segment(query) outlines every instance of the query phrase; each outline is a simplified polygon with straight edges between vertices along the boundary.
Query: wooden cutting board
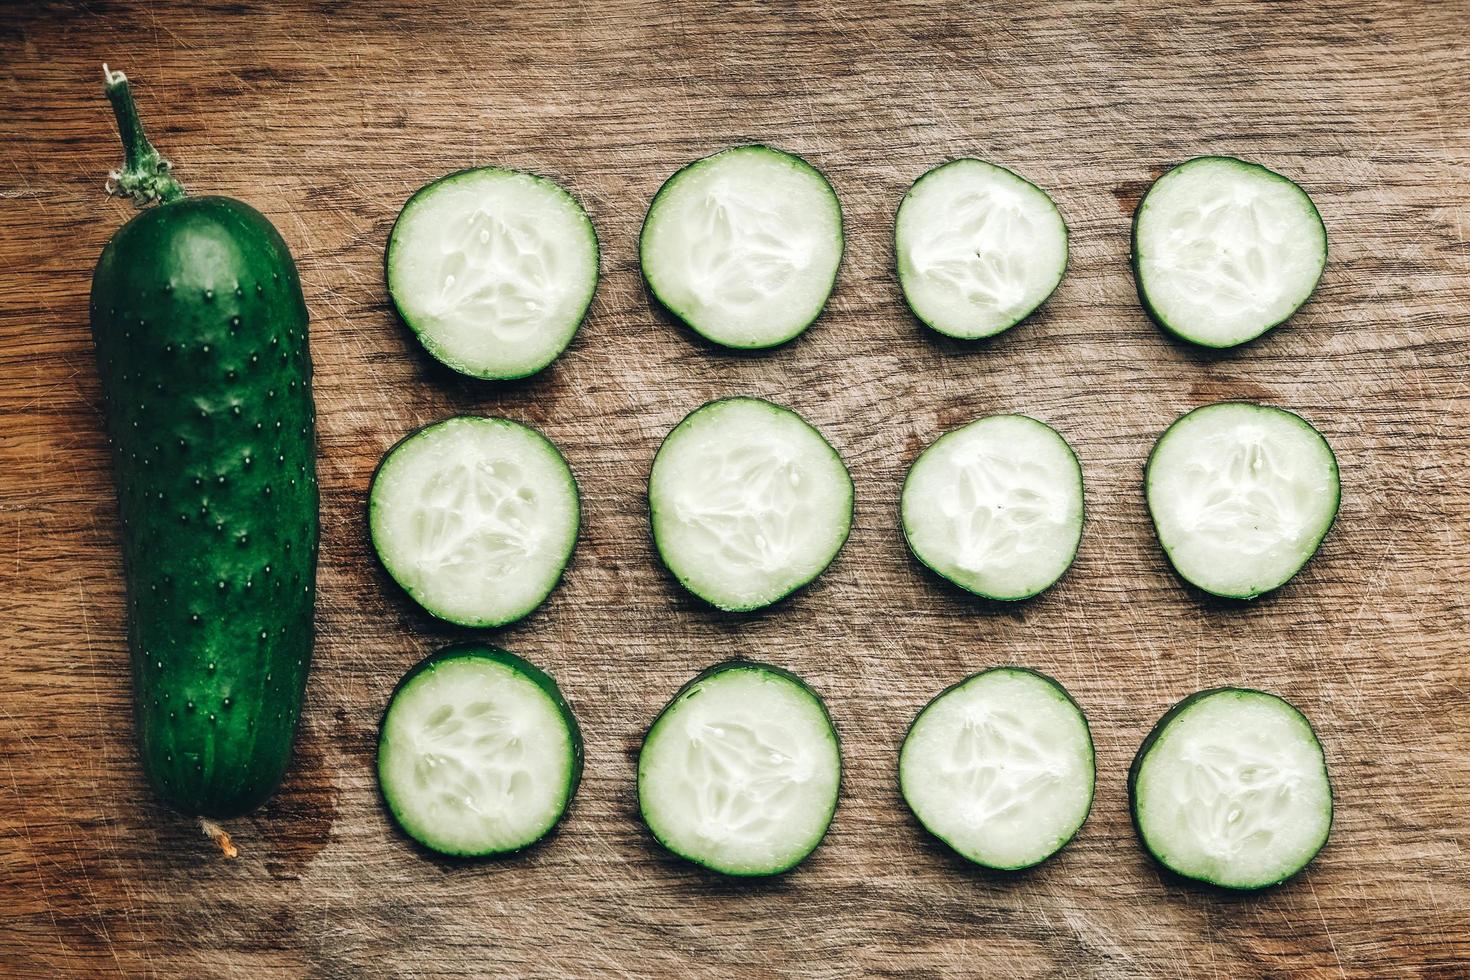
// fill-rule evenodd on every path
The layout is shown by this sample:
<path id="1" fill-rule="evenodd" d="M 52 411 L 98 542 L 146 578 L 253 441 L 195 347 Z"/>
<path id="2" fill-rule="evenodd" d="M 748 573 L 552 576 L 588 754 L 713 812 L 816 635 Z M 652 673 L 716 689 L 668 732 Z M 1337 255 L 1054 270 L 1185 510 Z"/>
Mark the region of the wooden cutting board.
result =
<path id="1" fill-rule="evenodd" d="M 978 975 L 1035 976 L 1464 975 L 1469 971 L 1470 609 L 1467 605 L 1470 113 L 1467 4 L 1198 5 L 711 4 L 225 3 L 13 5 L 0 12 L 0 277 L 0 630 L 0 974 L 347 975 Z M 101 87 L 102 60 L 131 74 L 152 133 L 190 189 L 249 200 L 273 219 L 297 255 L 312 315 L 323 495 L 318 652 L 292 774 L 271 805 L 229 825 L 242 855 L 225 862 L 193 824 L 150 800 L 133 756 L 118 535 L 85 312 L 91 266 L 131 209 L 101 191 L 120 154 Z M 563 447 L 584 490 L 585 527 L 571 572 L 541 611 L 492 638 L 555 673 L 587 731 L 587 775 L 565 826 L 550 842 L 515 860 L 461 865 L 424 857 L 389 826 L 370 767 L 384 698 L 409 664 L 462 632 L 430 620 L 373 563 L 362 516 L 369 475 L 384 449 L 416 425 L 466 411 L 530 421 Z M 391 313 L 383 287 L 382 248 L 398 207 L 417 186 L 452 169 L 489 162 L 555 176 L 585 202 L 603 240 L 603 279 L 581 335 L 548 372 L 520 384 L 476 384 L 429 363 Z M 847 774 L 832 834 L 806 865 L 777 881 L 727 883 L 662 854 L 635 817 L 634 764 L 643 726 L 696 669 L 735 654 L 792 667 L 827 697 L 843 738 Z M 644 482 L 659 438 L 694 405 L 739 392 L 786 402 L 831 436 L 857 481 L 858 521 L 844 553 L 811 589 L 755 616 L 718 615 L 687 597 L 657 565 L 646 528 Z M 1320 727 L 1339 797 L 1333 840 L 1305 875 L 1267 894 L 1235 898 L 1166 881 L 1139 851 L 1126 814 L 1125 770 L 1141 737 L 1170 702 L 1219 683 L 1266 687 L 1298 703 Z M 846 209 L 847 255 L 830 307 L 808 334 L 786 348 L 747 357 L 709 348 L 650 309 L 635 260 L 643 208 L 668 174 L 696 156 L 752 139 L 799 151 L 830 176 Z M 894 775 L 897 745 L 914 712 L 944 684 L 1003 661 L 1060 677 L 1089 713 L 1100 763 L 1096 807 L 1078 839 L 1049 865 L 1015 877 L 979 873 L 926 840 L 901 804 Z M 1341 518 L 1317 559 L 1279 595 L 1246 604 L 1210 601 L 1176 581 L 1154 541 L 1140 489 L 1140 466 L 1157 434 L 1183 410 L 1224 398 L 1262 399 L 1305 414 L 1339 451 L 1345 490 Z M 1142 189 L 1168 165 L 1204 152 L 1242 155 L 1295 177 L 1315 196 L 1331 234 L 1331 257 L 1317 297 L 1286 327 L 1239 351 L 1212 355 L 1169 340 L 1141 314 L 1127 266 L 1129 218 Z M 1089 514 L 1079 560 L 1056 589 L 1018 606 L 978 603 L 920 573 L 896 530 L 896 494 L 908 463 L 939 432 L 982 414 L 1027 412 L 1060 428 L 1084 460 Z M 974 154 L 1019 170 L 1053 194 L 1072 230 L 1069 274 L 1042 314 L 990 343 L 941 342 L 906 313 L 892 271 L 891 218 L 907 184 L 934 163 Z"/>

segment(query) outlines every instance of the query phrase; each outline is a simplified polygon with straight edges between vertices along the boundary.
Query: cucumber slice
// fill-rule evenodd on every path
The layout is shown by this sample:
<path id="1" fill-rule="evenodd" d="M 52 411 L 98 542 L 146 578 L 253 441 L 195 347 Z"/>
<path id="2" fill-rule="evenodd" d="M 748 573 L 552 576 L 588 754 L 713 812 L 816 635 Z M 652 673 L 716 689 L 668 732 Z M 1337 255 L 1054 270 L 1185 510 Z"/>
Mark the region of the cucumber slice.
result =
<path id="1" fill-rule="evenodd" d="M 1143 846 L 1162 866 L 1180 875 L 1231 889 L 1253 890 L 1278 884 L 1302 870 L 1327 842 L 1333 819 L 1333 798 L 1322 748 L 1309 722 L 1297 709 L 1277 696 L 1254 690 L 1223 688 L 1198 692 L 1177 704 L 1163 716 L 1140 747 L 1129 773 L 1131 813 Z"/>
<path id="2" fill-rule="evenodd" d="M 1068 230 L 1053 201 L 1043 190 L 1009 170 L 977 159 L 958 159 L 927 172 L 914 183 L 901 202 L 895 224 L 895 248 L 899 281 L 906 301 L 918 319 L 941 334 L 962 339 L 977 339 L 998 334 L 1029 316 L 1055 291 L 1064 273 L 1068 256 Z"/>
<path id="3" fill-rule="evenodd" d="M 655 456 L 649 482 L 649 510 L 655 545 L 664 564 L 690 592 L 714 606 L 727 611 L 749 611 L 770 605 L 811 581 L 831 563 L 847 539 L 853 515 L 853 483 L 841 458 L 821 434 L 793 411 L 763 400 L 743 397 L 712 401 L 693 412 L 669 433 Z"/>
<path id="4" fill-rule="evenodd" d="M 899 757 L 900 786 L 904 799 L 926 830 L 969 861 L 996 870 L 1016 870 L 1037 865 L 1054 854 L 1073 838 L 1090 812 L 1095 784 L 1095 761 L 1090 731 L 1082 711 L 1055 679 L 1023 668 L 999 667 L 972 676 L 940 693 L 919 713 L 906 735 Z"/>
<path id="5" fill-rule="evenodd" d="M 460 416 L 426 426 L 404 438 L 386 454 L 371 482 L 368 517 L 373 545 L 386 570 L 425 610 L 442 619 L 465 627 L 502 626 L 526 616 L 543 602 L 559 580 L 576 544 L 580 517 L 578 487 L 566 462 L 554 445 L 534 429 L 506 419 Z"/>
<path id="6" fill-rule="evenodd" d="M 1224 402 L 1195 409 L 1177 420 L 1160 436 L 1145 467 L 1145 487 L 1148 505 L 1160 543 L 1180 576 L 1204 591 L 1224 597 L 1249 599 L 1285 584 L 1312 558 L 1335 519 L 1341 497 L 1336 457 L 1322 435 L 1301 417 L 1279 408 L 1246 403 Z"/>
<path id="7" fill-rule="evenodd" d="M 396 310 L 431 355 L 459 373 L 486 379 L 514 379 L 534 374 L 548 365 L 568 346 L 589 308 L 598 278 L 599 252 L 595 231 L 584 209 L 566 190 L 551 180 L 512 170 L 486 167 L 457 172 L 433 181 L 415 193 L 403 207 L 389 237 L 386 256 L 387 285 Z"/>
<path id="8" fill-rule="evenodd" d="M 760 145 L 733 147 L 689 164 L 667 180 L 651 202 L 640 236 L 640 260 L 644 277 L 657 300 L 687 326 L 714 343 L 734 348 L 767 348 L 787 342 L 803 332 L 819 315 L 833 289 L 844 246 L 841 208 L 833 188 L 819 171 L 797 156 Z"/>
<path id="9" fill-rule="evenodd" d="M 472 643 L 447 647 L 414 666 L 395 688 L 381 724 L 377 760 L 380 788 L 392 817 L 409 836 L 434 851 L 456 856 L 485 856 L 518 851 L 538 841 L 559 822 L 575 793 L 583 766 L 582 738 L 576 720 L 553 679 L 518 656 L 493 647 Z"/>
<path id="10" fill-rule="evenodd" d="M 1057 582 L 1073 561 L 1080 542 L 1083 520 L 1083 480 L 1078 458 L 1060 434 L 1042 422 L 1021 415 L 999 415 L 979 419 L 940 437 L 920 455 L 908 472 L 901 496 L 901 519 L 909 548 L 924 565 L 967 591 L 996 600 L 1019 600 L 1035 595 Z"/>
<path id="11" fill-rule="evenodd" d="M 748 661 L 730 661 L 708 668 L 683 687 L 655 719 L 644 741 L 637 766 L 640 813 L 656 839 L 672 853 L 714 871 L 733 876 L 764 876 L 785 872 L 805 859 L 821 842 L 835 813 L 841 774 L 841 757 L 837 735 L 822 700 L 795 675 L 774 666 Z"/>
<path id="12" fill-rule="evenodd" d="M 1327 261 L 1327 235 L 1321 217 L 1307 193 L 1292 181 L 1259 165 L 1227 157 L 1200 157 L 1181 164 L 1159 178 L 1139 203 L 1133 220 L 1132 261 L 1139 296 L 1147 312 L 1165 329 L 1192 343 L 1214 348 L 1228 348 L 1250 341 L 1288 319 L 1313 294 Z"/>

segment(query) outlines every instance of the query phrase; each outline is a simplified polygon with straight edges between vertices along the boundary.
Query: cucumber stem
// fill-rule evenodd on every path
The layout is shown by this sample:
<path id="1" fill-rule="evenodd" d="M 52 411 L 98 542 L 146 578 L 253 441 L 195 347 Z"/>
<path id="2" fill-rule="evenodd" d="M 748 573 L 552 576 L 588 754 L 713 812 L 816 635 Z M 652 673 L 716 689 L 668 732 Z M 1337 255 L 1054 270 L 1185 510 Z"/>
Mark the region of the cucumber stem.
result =
<path id="1" fill-rule="evenodd" d="M 229 834 L 220 825 L 205 817 L 200 817 L 198 821 L 201 829 L 220 849 L 226 859 L 234 859 L 238 857 L 238 850 L 233 843 Z"/>
<path id="2" fill-rule="evenodd" d="M 120 136 L 125 148 L 125 160 L 122 169 L 110 172 L 106 187 L 109 194 L 130 197 L 139 208 L 156 201 L 167 203 L 184 196 L 185 190 L 172 175 L 170 162 L 161 156 L 147 138 L 136 108 L 126 75 L 120 71 L 111 71 L 104 62 L 103 69 L 106 94 L 113 108 Z"/>

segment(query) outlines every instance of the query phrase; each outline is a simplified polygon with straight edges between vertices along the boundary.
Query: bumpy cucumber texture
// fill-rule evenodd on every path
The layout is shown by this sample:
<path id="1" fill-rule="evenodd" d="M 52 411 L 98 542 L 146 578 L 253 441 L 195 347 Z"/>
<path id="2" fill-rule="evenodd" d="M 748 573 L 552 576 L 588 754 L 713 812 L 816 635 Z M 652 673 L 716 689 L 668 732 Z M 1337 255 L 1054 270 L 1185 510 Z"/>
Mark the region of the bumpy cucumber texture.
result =
<path id="1" fill-rule="evenodd" d="M 1200 157 L 1177 166 L 1158 179 L 1137 206 L 1133 226 L 1133 266 L 1139 294 L 1147 311 L 1161 326 L 1184 339 L 1206 347 L 1225 348 L 1245 343 L 1287 320 L 1313 293 L 1327 261 L 1327 236 L 1322 220 L 1309 195 L 1291 180 L 1257 165 L 1226 157 Z"/>
<path id="2" fill-rule="evenodd" d="M 409 836 L 434 851 L 457 856 L 485 856 L 518 851 L 538 841 L 558 823 L 576 791 L 583 765 L 582 739 L 577 722 L 553 679 L 521 658 L 500 649 L 472 643 L 449 647 L 420 662 L 401 680 L 391 699 L 380 728 L 377 765 L 381 792 L 394 819 Z"/>
<path id="3" fill-rule="evenodd" d="M 969 861 L 997 870 L 1016 870 L 1040 863 L 1058 851 L 1077 833 L 1091 809 L 1095 779 L 1093 746 L 1085 716 L 1059 683 L 1045 675 L 1019 668 L 1002 667 L 979 673 L 942 692 L 921 711 L 910 728 L 900 752 L 899 777 L 904 799 L 927 830 Z"/>
<path id="4" fill-rule="evenodd" d="M 369 521 L 373 544 L 387 572 L 426 610 L 439 618 L 464 626 L 500 626 L 526 616 L 547 598 L 570 560 L 579 529 L 580 507 L 577 486 L 569 467 L 554 445 L 534 429 L 506 419 L 460 416 L 429 425 L 408 436 L 386 454 L 373 479 L 369 500 Z"/>
<path id="5" fill-rule="evenodd" d="M 597 281 L 599 254 L 596 235 L 585 211 L 562 187 L 547 179 L 515 171 L 486 167 L 453 173 L 424 186 L 407 201 L 391 233 L 386 258 L 388 289 L 398 312 L 431 355 L 460 373 L 488 379 L 521 378 L 545 368 L 570 343 L 589 307 Z"/>
<path id="6" fill-rule="evenodd" d="M 1068 256 L 1068 228 L 1046 192 L 1005 168 L 974 159 L 958 159 L 927 172 L 914 183 L 900 204 L 895 225 L 895 248 L 899 281 L 906 300 L 917 317 L 939 333 L 962 339 L 976 339 L 1000 333 L 1026 318 L 1050 296 L 1062 279 Z"/>
<path id="7" fill-rule="evenodd" d="M 1324 438 L 1300 416 L 1274 407 L 1228 402 L 1198 408 L 1178 419 L 1157 441 L 1145 469 L 1145 492 L 1159 541 L 1179 575 L 1205 592 L 1232 598 L 1252 598 L 1287 583 L 1316 552 L 1335 519 L 1341 496 L 1336 458 Z"/>
<path id="8" fill-rule="evenodd" d="M 731 148 L 687 165 L 664 184 L 651 203 L 640 236 L 640 259 L 645 279 L 658 301 L 693 330 L 715 343 L 734 348 L 767 348 L 793 339 L 816 319 L 832 291 L 843 251 L 842 213 L 835 192 L 822 174 L 801 158 L 769 147 L 754 145 Z"/>
<path id="9" fill-rule="evenodd" d="M 906 478 L 901 499 L 901 516 L 906 539 L 915 556 L 938 574 L 969 591 L 992 599 L 1013 600 L 1028 598 L 1053 585 L 1070 566 L 1080 543 L 1083 520 L 1083 487 L 1081 467 L 1069 445 L 1053 428 L 1026 416 L 1006 415 L 983 418 L 943 435 L 919 456 Z"/>
<path id="10" fill-rule="evenodd" d="M 661 559 L 678 580 L 694 594 L 720 609 L 743 612 L 772 604 L 815 578 L 835 557 L 848 536 L 853 512 L 853 484 L 843 461 L 817 430 L 786 408 L 755 398 L 733 398 L 707 403 L 684 419 L 667 437 L 656 455 L 649 482 L 649 502 L 653 535 Z"/>
<path id="11" fill-rule="evenodd" d="M 675 854 L 717 872 L 734 876 L 763 876 L 785 872 L 805 859 L 823 839 L 836 809 L 842 762 L 836 732 L 820 698 L 796 676 L 766 664 L 733 660 L 705 670 L 681 689 L 657 717 L 645 738 L 638 764 L 639 806 L 644 819 L 657 840 Z"/>
<path id="12" fill-rule="evenodd" d="M 137 732 L 143 771 L 164 801 L 190 814 L 227 818 L 252 810 L 276 790 L 287 767 L 313 646 L 313 608 L 318 531 L 313 409 L 307 311 L 294 263 L 285 242 L 266 218 L 242 202 L 223 197 L 187 197 L 143 134 L 124 75 L 108 71 L 107 88 L 128 153 L 125 168 L 113 176 L 116 191 L 161 204 L 134 217 L 106 244 L 93 275 L 90 308 L 106 421 L 118 486 Z"/>
<path id="13" fill-rule="evenodd" d="M 1322 747 L 1306 717 L 1281 698 L 1260 691 L 1224 688 L 1203 691 L 1185 699 L 1164 715 L 1141 746 L 1130 769 L 1129 786 L 1133 818 L 1144 848 L 1162 865 L 1180 875 L 1231 889 L 1254 890 L 1280 883 L 1303 869 L 1327 842 L 1333 820 L 1333 798 Z"/>

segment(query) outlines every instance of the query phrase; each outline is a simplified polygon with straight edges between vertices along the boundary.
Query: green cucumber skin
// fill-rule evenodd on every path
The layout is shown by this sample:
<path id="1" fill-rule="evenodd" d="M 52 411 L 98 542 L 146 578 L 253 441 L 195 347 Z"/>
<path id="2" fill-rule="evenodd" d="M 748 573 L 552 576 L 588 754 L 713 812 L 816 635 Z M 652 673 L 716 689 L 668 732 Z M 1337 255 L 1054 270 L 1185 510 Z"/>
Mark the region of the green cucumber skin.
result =
<path id="1" fill-rule="evenodd" d="M 1165 176 L 1192 164 L 1208 161 L 1221 161 L 1262 171 L 1270 176 L 1284 180 L 1301 189 L 1318 221 L 1322 225 L 1324 238 L 1323 255 L 1324 273 L 1330 249 L 1330 243 L 1324 222 L 1314 200 L 1294 180 L 1258 164 L 1232 157 L 1217 155 L 1206 155 L 1189 159 L 1166 170 L 1154 181 L 1144 193 L 1135 209 L 1130 228 L 1130 265 L 1141 306 L 1152 321 L 1168 334 L 1177 339 L 1209 350 L 1228 350 L 1250 344 L 1269 334 L 1288 321 L 1310 301 L 1316 290 L 1316 285 L 1302 303 L 1280 320 L 1266 327 L 1253 337 L 1235 344 L 1215 344 L 1204 342 L 1176 329 L 1155 309 L 1148 296 L 1143 282 L 1138 242 L 1138 228 L 1145 203 L 1155 184 Z"/>
<path id="2" fill-rule="evenodd" d="M 1250 601 L 1289 585 L 1315 557 L 1334 526 L 1341 509 L 1342 494 L 1340 465 L 1330 443 L 1312 423 L 1297 413 L 1274 406 L 1242 401 L 1223 401 L 1197 407 L 1181 415 L 1172 422 L 1157 439 L 1143 467 L 1143 484 L 1145 500 L 1157 540 L 1158 536 L 1158 523 L 1154 515 L 1148 492 L 1151 468 L 1158 451 L 1174 428 L 1197 412 L 1222 406 L 1246 406 L 1267 412 L 1279 412 L 1293 417 L 1298 423 L 1317 434 L 1327 448 L 1332 464 L 1332 470 L 1337 482 L 1337 492 L 1332 515 L 1315 543 L 1311 552 L 1297 567 L 1286 580 L 1272 587 L 1241 593 L 1232 593 L 1210 590 L 1185 577 L 1174 563 L 1171 549 L 1159 540 L 1160 547 L 1168 560 L 1171 569 L 1179 580 L 1207 595 L 1232 600 Z"/>
<path id="3" fill-rule="evenodd" d="M 1239 693 L 1269 697 L 1284 703 L 1301 718 L 1320 747 L 1321 741 L 1309 719 L 1295 706 L 1276 695 L 1257 689 L 1222 686 L 1202 690 L 1188 696 L 1174 705 L 1160 718 L 1140 745 L 1130 765 L 1127 780 L 1130 819 L 1140 843 L 1151 859 L 1169 874 L 1181 880 L 1202 882 L 1216 888 L 1238 892 L 1257 892 L 1279 885 L 1304 870 L 1328 842 L 1335 819 L 1335 795 L 1324 759 L 1324 775 L 1327 781 L 1330 810 L 1328 827 L 1321 846 L 1300 866 L 1274 881 L 1255 886 L 1243 886 L 1220 883 L 1208 878 L 1185 875 L 1166 864 L 1149 846 L 1138 818 L 1136 784 L 1144 759 L 1171 722 L 1185 710 L 1202 699 L 1221 693 Z"/>
<path id="4" fill-rule="evenodd" d="M 801 864 L 815 852 L 830 831 L 831 824 L 842 796 L 842 765 L 841 736 L 824 700 L 802 678 L 786 669 L 760 661 L 735 658 L 717 663 L 701 671 L 679 688 L 654 718 L 644 735 L 636 775 L 639 788 L 639 815 L 652 836 L 670 853 L 699 867 L 723 876 L 735 878 L 765 878 L 783 875 Z M 827 828 L 808 852 L 786 867 L 767 872 L 759 871 L 738 872 L 714 868 L 697 858 L 676 850 L 654 832 L 643 805 L 641 790 L 642 778 L 642 747 L 646 745 L 664 716 L 700 684 L 712 677 L 732 669 L 751 670 L 776 676 L 793 683 L 813 700 L 822 711 L 837 743 L 838 755 L 838 786 L 832 810 L 828 815 Z"/>
<path id="5" fill-rule="evenodd" d="M 378 759 L 383 757 L 382 744 L 389 713 L 399 693 L 406 689 L 416 677 L 454 659 L 481 659 L 496 662 L 529 679 L 548 695 L 566 724 L 571 737 L 573 764 L 566 792 L 566 803 L 561 816 L 540 838 L 519 848 L 481 853 L 458 853 L 444 852 L 431 848 L 414 838 L 415 842 L 437 854 L 461 858 L 501 857 L 523 852 L 550 836 L 565 819 L 580 784 L 585 757 L 582 731 L 570 706 L 552 677 L 526 660 L 501 648 L 473 641 L 467 641 L 442 648 L 419 662 L 402 677 L 391 694 L 379 723 L 379 738 Z M 384 789 L 384 781 L 379 770 L 379 794 L 398 827 L 402 827 L 392 803 Z"/>
<path id="6" fill-rule="evenodd" d="M 901 741 L 895 771 L 896 789 L 915 820 L 925 832 L 962 860 L 985 870 L 1008 873 L 1024 871 L 1050 861 L 1073 841 L 1085 825 L 1095 801 L 1096 783 L 1096 751 L 1086 714 L 1078 703 L 1061 683 L 1049 675 L 1030 668 L 1010 665 L 1000 665 L 974 673 L 946 687 L 933 697 L 921 708 L 907 728 Z M 1094 768 L 1092 784 L 1087 809 L 1077 827 L 1062 845 L 1041 861 L 1030 864 L 1008 866 L 987 864 L 963 853 L 947 839 L 929 828 L 917 814 L 903 790 L 902 779 L 903 748 L 923 715 L 944 697 L 981 677 L 994 672 L 1026 674 L 1042 680 L 1058 693 L 1076 710 L 1083 723 Z"/>
<path id="7" fill-rule="evenodd" d="M 103 250 L 92 279 L 91 319 L 119 497 L 137 733 L 143 770 L 161 799 L 186 813 L 221 818 L 240 815 L 260 805 L 278 786 L 288 764 L 312 651 L 318 503 L 307 311 L 290 251 L 269 221 L 244 203 L 223 197 L 187 198 L 144 211 L 119 230 Z"/>

